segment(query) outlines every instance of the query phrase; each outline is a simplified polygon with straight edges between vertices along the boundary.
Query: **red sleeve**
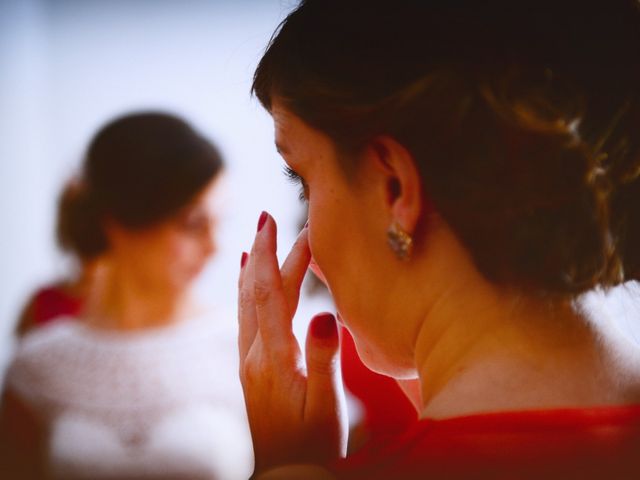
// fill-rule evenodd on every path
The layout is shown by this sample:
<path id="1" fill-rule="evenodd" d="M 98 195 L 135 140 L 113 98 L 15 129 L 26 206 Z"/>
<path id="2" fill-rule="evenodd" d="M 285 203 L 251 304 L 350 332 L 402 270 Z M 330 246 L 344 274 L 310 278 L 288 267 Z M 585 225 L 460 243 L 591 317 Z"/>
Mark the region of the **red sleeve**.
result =
<path id="1" fill-rule="evenodd" d="M 41 326 L 60 316 L 77 316 L 80 312 L 82 304 L 81 300 L 72 296 L 59 287 L 52 287 L 40 290 L 34 297 L 33 310 L 33 318 L 35 326 Z"/>

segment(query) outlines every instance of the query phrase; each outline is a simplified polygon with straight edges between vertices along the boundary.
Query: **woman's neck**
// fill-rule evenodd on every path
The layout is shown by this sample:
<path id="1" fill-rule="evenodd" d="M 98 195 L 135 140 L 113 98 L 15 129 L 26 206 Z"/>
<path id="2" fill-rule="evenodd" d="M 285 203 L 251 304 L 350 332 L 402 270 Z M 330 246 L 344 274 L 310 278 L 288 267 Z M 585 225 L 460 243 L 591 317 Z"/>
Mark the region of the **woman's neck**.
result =
<path id="1" fill-rule="evenodd" d="M 90 296 L 86 311 L 87 324 L 95 328 L 110 330 L 132 331 L 165 326 L 178 322 L 194 312 L 194 307 L 189 294 L 146 284 L 133 271 L 114 262 L 105 268 L 99 289 Z"/>
<path id="2" fill-rule="evenodd" d="M 570 302 L 534 300 L 512 292 L 506 292 L 489 283 L 476 270 L 467 254 L 451 236 L 442 245 L 449 250 L 436 258 L 448 259 L 449 264 L 440 268 L 431 264 L 430 278 L 437 278 L 438 282 L 423 282 L 427 287 L 422 297 L 428 299 L 416 329 L 414 359 L 421 383 L 422 411 L 425 417 L 441 418 L 481 412 L 559 407 L 615 402 L 615 397 L 608 398 L 610 376 L 604 374 L 607 366 L 596 334 L 582 315 L 573 308 Z"/>
<path id="3" fill-rule="evenodd" d="M 600 402 L 597 396 L 603 392 L 599 376 L 604 366 L 596 335 L 584 319 L 567 304 L 552 307 L 532 305 L 523 300 L 521 304 L 515 299 L 499 305 L 491 304 L 486 310 L 478 309 L 456 311 L 461 304 L 448 308 L 443 304 L 440 311 L 434 310 L 429 321 L 437 317 L 451 319 L 449 325 L 435 332 L 426 327 L 420 332 L 416 349 L 416 360 L 421 380 L 421 391 L 425 416 L 434 418 L 481 412 L 567 406 Z M 458 297 L 463 305 L 466 299 Z"/>

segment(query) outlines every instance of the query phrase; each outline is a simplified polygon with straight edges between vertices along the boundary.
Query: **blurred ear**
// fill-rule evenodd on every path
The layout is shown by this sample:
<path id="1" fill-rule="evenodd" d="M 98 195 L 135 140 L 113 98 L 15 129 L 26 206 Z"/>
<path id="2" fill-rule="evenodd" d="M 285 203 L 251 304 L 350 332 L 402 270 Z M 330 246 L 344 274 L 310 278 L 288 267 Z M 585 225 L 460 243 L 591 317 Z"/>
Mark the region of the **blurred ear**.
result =
<path id="1" fill-rule="evenodd" d="M 106 236 L 110 250 L 115 251 L 119 250 L 124 243 L 125 246 L 128 242 L 130 237 L 128 230 L 124 228 L 110 217 L 105 217 L 102 221 L 102 227 Z"/>
<path id="2" fill-rule="evenodd" d="M 422 190 L 421 178 L 411 153 L 401 144 L 390 136 L 381 136 L 374 139 L 370 145 L 370 154 L 375 165 L 383 179 L 384 185 L 385 204 L 388 209 L 390 218 L 398 223 L 401 228 L 410 234 L 413 234 L 425 206 L 425 201 Z"/>

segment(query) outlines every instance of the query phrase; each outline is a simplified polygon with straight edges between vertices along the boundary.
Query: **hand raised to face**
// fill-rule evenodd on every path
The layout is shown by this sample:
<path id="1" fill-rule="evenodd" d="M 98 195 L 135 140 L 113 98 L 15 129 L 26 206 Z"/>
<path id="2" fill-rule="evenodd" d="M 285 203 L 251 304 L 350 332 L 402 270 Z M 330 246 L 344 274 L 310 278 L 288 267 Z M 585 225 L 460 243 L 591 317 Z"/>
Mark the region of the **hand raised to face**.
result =
<path id="1" fill-rule="evenodd" d="M 256 469 L 257 473 L 278 465 L 308 463 L 326 464 L 344 455 L 346 450 L 346 421 L 344 395 L 339 377 L 338 355 L 339 343 L 336 321 L 332 314 L 326 313 L 315 315 L 310 324 L 305 348 L 306 370 L 300 349 L 292 330 L 292 320 L 297 308 L 301 285 L 311 259 L 306 226 L 300 233 L 283 266 L 279 268 L 276 252 L 276 224 L 272 217 L 263 212 L 258 223 L 258 229 L 250 255 L 243 254 L 239 283 L 239 336 L 240 374 L 254 446 Z"/>

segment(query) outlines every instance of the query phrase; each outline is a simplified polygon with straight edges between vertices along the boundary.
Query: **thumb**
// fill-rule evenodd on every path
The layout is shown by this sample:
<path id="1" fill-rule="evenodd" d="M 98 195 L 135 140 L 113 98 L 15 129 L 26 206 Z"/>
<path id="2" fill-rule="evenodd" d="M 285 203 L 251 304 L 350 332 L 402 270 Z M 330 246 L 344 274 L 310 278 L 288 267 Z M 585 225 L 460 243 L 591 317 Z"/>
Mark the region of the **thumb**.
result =
<path id="1" fill-rule="evenodd" d="M 344 394 L 342 386 L 339 365 L 339 341 L 337 324 L 334 316 L 329 313 L 322 313 L 313 317 L 310 323 L 306 341 L 307 391 L 305 406 L 305 417 L 311 424 L 315 424 L 324 432 L 320 433 L 331 445 L 327 445 L 329 452 L 325 452 L 332 456 L 342 455 L 346 442 L 346 412 Z"/>
<path id="2" fill-rule="evenodd" d="M 327 396 L 333 392 L 339 379 L 339 342 L 337 324 L 334 316 L 330 313 L 322 313 L 313 317 L 310 323 L 306 343 L 306 359 L 308 379 L 307 388 L 307 404 L 311 403 L 312 411 L 320 406 L 312 406 L 316 402 L 323 404 L 327 400 Z"/>

